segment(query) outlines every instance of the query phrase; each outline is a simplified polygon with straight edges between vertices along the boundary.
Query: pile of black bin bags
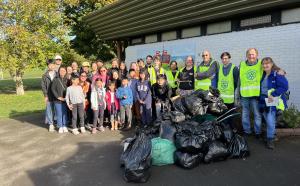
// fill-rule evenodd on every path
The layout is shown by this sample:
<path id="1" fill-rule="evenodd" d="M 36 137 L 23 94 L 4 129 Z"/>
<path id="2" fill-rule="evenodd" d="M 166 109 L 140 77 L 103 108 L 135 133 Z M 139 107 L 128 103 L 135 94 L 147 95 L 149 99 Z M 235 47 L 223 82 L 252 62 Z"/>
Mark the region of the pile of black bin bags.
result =
<path id="1" fill-rule="evenodd" d="M 175 144 L 176 150 L 173 154 L 174 163 L 182 168 L 191 169 L 198 166 L 201 163 L 207 163 L 225 160 L 228 158 L 246 158 L 250 153 L 246 140 L 232 129 L 228 123 L 219 122 L 214 118 L 227 110 L 217 90 L 211 89 L 208 91 L 199 90 L 188 96 L 179 98 L 173 102 L 174 111 L 163 113 L 163 117 L 155 121 L 149 126 L 137 129 L 134 137 L 126 139 L 123 143 L 124 147 L 121 157 L 121 166 L 124 167 L 124 181 L 140 183 L 147 182 L 150 176 L 151 160 L 151 139 L 159 138 L 168 140 Z"/>

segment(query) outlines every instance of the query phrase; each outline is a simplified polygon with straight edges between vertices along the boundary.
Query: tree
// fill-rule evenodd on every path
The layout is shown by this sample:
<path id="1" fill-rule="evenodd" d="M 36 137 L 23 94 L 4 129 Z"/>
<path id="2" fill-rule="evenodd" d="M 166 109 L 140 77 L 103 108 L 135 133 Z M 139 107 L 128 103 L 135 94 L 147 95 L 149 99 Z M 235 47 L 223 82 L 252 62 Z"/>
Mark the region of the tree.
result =
<path id="1" fill-rule="evenodd" d="M 115 43 L 111 42 L 105 42 L 97 35 L 93 31 L 82 19 L 86 15 L 100 8 L 112 3 L 117 0 L 81 0 L 76 6 L 67 4 L 65 4 L 65 14 L 68 19 L 65 19 L 65 23 L 71 26 L 72 30 L 69 35 L 76 37 L 71 41 L 71 47 L 78 53 L 85 56 L 86 58 L 93 59 L 100 58 L 105 61 L 109 60 L 116 56 L 116 52 Z"/>
<path id="2" fill-rule="evenodd" d="M 8 70 L 15 81 L 16 85 L 16 91 L 17 95 L 23 95 L 24 91 L 22 78 L 24 74 L 25 69 L 35 66 L 42 66 L 47 58 L 51 57 L 69 47 L 69 38 L 68 34 L 70 30 L 68 26 L 63 22 L 64 16 L 64 9 L 63 4 L 70 4 L 72 7 L 79 3 L 78 0 L 66 0 L 62 1 L 48 0 L 1 0 L 0 5 L 0 68 Z"/>

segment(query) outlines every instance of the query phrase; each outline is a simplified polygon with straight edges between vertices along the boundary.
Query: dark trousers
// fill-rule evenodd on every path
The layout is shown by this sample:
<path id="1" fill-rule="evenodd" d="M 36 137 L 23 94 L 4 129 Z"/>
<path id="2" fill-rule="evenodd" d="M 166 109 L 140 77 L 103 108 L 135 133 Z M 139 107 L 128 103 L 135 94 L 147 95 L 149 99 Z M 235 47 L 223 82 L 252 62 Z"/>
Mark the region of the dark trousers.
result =
<path id="1" fill-rule="evenodd" d="M 94 115 L 93 120 L 93 128 L 96 128 L 97 127 L 98 117 L 99 119 L 99 126 L 103 126 L 104 118 L 104 106 L 100 106 L 99 105 L 98 110 L 94 110 L 93 113 L 93 117 Z"/>
<path id="2" fill-rule="evenodd" d="M 77 117 L 79 114 L 79 119 L 80 127 L 84 127 L 84 104 L 82 103 L 78 103 L 80 104 L 72 104 L 73 108 L 72 109 L 72 125 L 73 129 L 77 128 Z"/>
<path id="3" fill-rule="evenodd" d="M 151 124 L 152 120 L 152 112 L 151 105 L 143 104 L 140 105 L 140 109 L 142 124 L 143 126 Z"/>

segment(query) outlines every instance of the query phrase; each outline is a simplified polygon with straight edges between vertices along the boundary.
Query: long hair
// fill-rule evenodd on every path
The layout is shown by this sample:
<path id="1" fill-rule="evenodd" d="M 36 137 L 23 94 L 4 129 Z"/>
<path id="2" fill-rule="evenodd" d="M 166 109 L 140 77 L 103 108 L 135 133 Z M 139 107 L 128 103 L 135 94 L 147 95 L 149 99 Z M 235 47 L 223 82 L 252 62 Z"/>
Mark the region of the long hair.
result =
<path id="1" fill-rule="evenodd" d="M 262 64 L 265 62 L 273 64 L 272 65 L 272 71 L 279 71 L 280 69 L 274 62 L 272 58 L 270 57 L 266 57 L 262 59 Z"/>

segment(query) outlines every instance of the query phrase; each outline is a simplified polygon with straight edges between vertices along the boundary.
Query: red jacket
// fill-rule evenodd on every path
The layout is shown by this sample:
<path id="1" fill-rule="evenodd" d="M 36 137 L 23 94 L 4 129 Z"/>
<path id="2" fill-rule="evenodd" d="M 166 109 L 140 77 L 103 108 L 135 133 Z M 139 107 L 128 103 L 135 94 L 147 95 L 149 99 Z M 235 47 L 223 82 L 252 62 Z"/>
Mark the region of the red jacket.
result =
<path id="1" fill-rule="evenodd" d="M 111 108 L 111 95 L 109 90 L 108 92 L 107 90 L 106 95 L 105 97 L 108 110 L 109 112 Z M 116 91 L 114 94 L 115 106 L 117 110 L 120 110 L 120 104 L 119 100 L 116 96 Z"/>

